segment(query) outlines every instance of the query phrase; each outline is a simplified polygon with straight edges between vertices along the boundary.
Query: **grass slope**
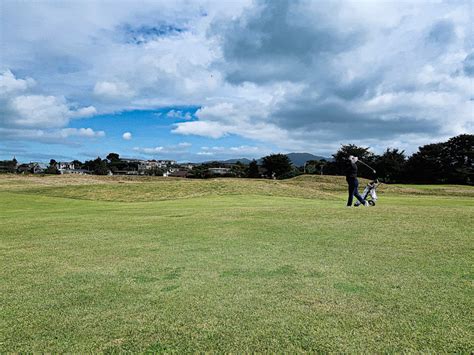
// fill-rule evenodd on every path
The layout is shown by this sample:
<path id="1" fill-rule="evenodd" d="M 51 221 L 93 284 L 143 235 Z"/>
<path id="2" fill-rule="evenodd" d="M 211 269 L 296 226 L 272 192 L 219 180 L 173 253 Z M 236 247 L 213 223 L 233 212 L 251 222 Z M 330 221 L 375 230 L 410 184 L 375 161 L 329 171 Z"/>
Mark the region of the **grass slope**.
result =
<path id="1" fill-rule="evenodd" d="M 470 352 L 474 349 L 472 309 L 473 305 L 472 240 L 474 200 L 472 188 L 452 186 L 383 186 L 380 202 L 375 208 L 344 209 L 344 181 L 328 177 L 302 177 L 285 182 L 222 179 L 205 181 L 80 177 L 6 177 L 0 178 L 0 272 L 2 301 L 0 305 L 0 351 L 47 351 L 62 352 L 121 351 L 288 351 L 392 352 L 407 351 L 442 352 Z"/>

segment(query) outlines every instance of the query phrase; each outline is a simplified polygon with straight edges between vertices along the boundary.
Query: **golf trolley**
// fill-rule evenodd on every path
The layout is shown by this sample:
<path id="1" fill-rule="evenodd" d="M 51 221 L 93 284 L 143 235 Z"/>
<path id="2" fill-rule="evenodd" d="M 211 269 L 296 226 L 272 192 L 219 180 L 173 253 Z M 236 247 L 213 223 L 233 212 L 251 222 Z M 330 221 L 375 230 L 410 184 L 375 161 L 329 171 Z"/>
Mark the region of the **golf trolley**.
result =
<path id="1" fill-rule="evenodd" d="M 376 190 L 379 185 L 381 184 L 377 178 L 376 176 L 374 180 L 370 181 L 365 188 L 361 196 L 365 201 L 367 201 L 370 206 L 375 206 L 377 199 L 378 199 Z M 372 167 L 360 160 L 357 161 L 361 163 L 367 167 L 372 170 L 373 173 L 375 177 L 376 171 L 376 170 L 372 168 Z M 362 204 L 358 201 L 353 205 L 356 207 L 360 206 Z M 370 195 L 370 199 L 368 198 Z"/>
<path id="2" fill-rule="evenodd" d="M 378 199 L 377 195 L 376 190 L 380 183 L 377 178 L 367 184 L 361 196 L 362 198 L 368 202 L 370 206 L 375 206 L 377 199 Z M 356 207 L 360 206 L 362 204 L 358 201 L 353 205 Z M 370 195 L 370 199 L 368 198 Z"/>

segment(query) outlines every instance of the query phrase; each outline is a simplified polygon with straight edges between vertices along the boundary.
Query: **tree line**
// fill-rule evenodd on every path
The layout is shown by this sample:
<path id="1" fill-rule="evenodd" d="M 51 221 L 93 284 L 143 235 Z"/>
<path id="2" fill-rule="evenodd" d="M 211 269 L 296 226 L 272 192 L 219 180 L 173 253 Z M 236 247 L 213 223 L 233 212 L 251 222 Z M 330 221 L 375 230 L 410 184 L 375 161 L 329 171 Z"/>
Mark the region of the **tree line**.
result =
<path id="1" fill-rule="evenodd" d="M 404 151 L 396 148 L 388 148 L 380 155 L 373 154 L 369 148 L 356 146 L 352 144 L 344 145 L 334 154 L 332 161 L 311 161 L 306 164 L 311 173 L 333 175 L 344 175 L 348 156 L 353 155 L 358 157 L 376 170 L 376 177 L 368 167 L 360 165 L 359 175 L 368 178 L 378 178 L 387 183 L 421 183 L 425 184 L 432 183 L 474 184 L 474 135 L 464 134 L 451 138 L 445 142 L 428 144 L 420 147 L 413 155 L 407 156 Z"/>
<path id="2" fill-rule="evenodd" d="M 357 156 L 361 160 L 375 169 L 376 174 L 364 165 L 360 165 L 359 176 L 371 179 L 377 178 L 386 183 L 408 183 L 437 184 L 441 183 L 464 184 L 474 185 L 474 134 L 463 134 L 451 138 L 445 142 L 429 144 L 419 147 L 417 152 L 409 156 L 402 150 L 395 148 L 387 148 L 380 156 L 371 152 L 369 147 L 362 147 L 352 144 L 343 145 L 332 157 L 332 159 L 307 161 L 303 166 L 298 167 L 294 166 L 286 154 L 273 154 L 263 157 L 258 163 L 255 159 L 248 164 L 238 162 L 231 164 L 224 164 L 220 162 L 211 162 L 194 165 L 186 177 L 193 178 L 209 178 L 217 176 L 212 173 L 213 168 L 220 168 L 224 165 L 228 169 L 218 175 L 224 177 L 255 178 L 265 178 L 284 179 L 303 174 L 340 175 L 345 175 L 349 155 Z M 122 171 L 138 170 L 138 163 L 121 159 L 117 153 L 109 153 L 105 159 L 98 158 L 83 162 L 77 160 L 73 161 L 75 168 L 80 168 L 97 175 L 104 175 L 118 173 Z M 0 171 L 7 172 L 14 172 L 17 165 L 16 159 L 9 161 L 0 161 Z M 45 173 L 53 174 L 59 173 L 56 160 L 52 159 Z M 146 169 L 146 175 L 162 176 L 166 171 L 161 168 Z"/>

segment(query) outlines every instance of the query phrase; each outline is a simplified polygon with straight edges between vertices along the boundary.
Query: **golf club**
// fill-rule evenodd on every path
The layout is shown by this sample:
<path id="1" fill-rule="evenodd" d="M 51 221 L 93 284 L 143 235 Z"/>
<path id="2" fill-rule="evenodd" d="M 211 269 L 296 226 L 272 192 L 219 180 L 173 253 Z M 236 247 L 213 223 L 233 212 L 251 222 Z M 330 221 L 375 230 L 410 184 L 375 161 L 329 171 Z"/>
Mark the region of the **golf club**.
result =
<path id="1" fill-rule="evenodd" d="M 359 158 L 358 161 L 359 162 L 361 163 L 373 171 L 374 175 L 376 172 L 376 170 L 361 160 Z"/>

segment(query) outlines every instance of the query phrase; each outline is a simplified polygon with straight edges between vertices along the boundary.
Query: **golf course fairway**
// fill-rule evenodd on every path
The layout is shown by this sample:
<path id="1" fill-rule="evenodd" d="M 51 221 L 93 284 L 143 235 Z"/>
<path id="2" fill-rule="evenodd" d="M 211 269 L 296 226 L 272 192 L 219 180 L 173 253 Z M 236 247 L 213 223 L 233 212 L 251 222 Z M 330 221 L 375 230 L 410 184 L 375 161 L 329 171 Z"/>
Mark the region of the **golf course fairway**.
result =
<path id="1" fill-rule="evenodd" d="M 82 176 L 27 176 L 1 175 L 0 180 L 0 315 L 0 352 L 76 352 L 149 351 L 178 352 L 445 352 L 470 353 L 474 352 L 473 279 L 474 188 L 463 186 L 425 186 L 381 185 L 376 207 L 345 208 L 345 180 L 340 177 L 303 176 L 288 180 L 215 179 L 207 180 Z"/>

